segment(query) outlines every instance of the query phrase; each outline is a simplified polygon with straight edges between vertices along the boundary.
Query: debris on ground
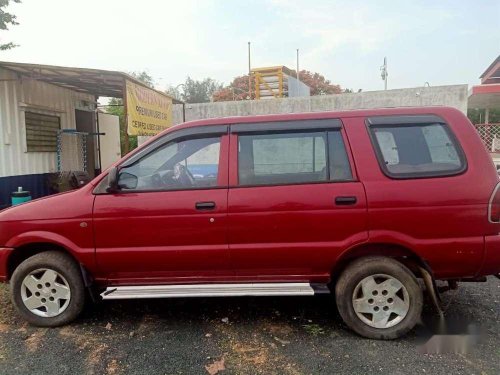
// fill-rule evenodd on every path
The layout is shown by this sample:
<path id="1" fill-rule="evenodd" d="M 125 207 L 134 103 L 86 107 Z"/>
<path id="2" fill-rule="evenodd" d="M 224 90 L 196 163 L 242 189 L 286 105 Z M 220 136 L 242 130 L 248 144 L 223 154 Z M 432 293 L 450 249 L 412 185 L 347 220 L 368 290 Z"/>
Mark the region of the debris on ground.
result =
<path id="1" fill-rule="evenodd" d="M 290 341 L 283 340 L 277 337 L 274 337 L 274 341 L 275 340 L 281 344 L 283 346 L 288 345 L 286 344 L 290 344 Z"/>
<path id="2" fill-rule="evenodd" d="M 205 368 L 210 375 L 215 375 L 219 373 L 220 372 L 225 370 L 225 361 L 223 357 L 222 359 L 218 361 L 214 361 L 214 362 L 210 364 L 205 366 Z"/>
<path id="3" fill-rule="evenodd" d="M 321 335 L 322 335 L 325 333 L 324 329 L 317 324 L 305 324 L 307 325 L 303 325 L 303 328 L 310 334 L 314 336 Z"/>

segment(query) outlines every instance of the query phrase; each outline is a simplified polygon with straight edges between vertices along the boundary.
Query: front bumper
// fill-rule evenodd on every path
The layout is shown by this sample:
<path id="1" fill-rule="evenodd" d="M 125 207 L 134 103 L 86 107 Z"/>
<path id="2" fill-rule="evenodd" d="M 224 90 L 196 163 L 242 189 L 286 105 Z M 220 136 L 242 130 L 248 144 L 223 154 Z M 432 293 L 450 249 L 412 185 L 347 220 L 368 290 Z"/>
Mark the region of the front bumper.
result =
<path id="1" fill-rule="evenodd" d="M 492 275 L 496 275 L 500 274 L 500 233 L 499 235 L 485 236 L 485 251 L 484 260 L 483 264 L 479 273 L 482 276 Z"/>
<path id="2" fill-rule="evenodd" d="M 6 282 L 8 277 L 7 272 L 7 261 L 8 257 L 13 250 L 14 249 L 10 248 L 0 247 L 0 282 Z"/>

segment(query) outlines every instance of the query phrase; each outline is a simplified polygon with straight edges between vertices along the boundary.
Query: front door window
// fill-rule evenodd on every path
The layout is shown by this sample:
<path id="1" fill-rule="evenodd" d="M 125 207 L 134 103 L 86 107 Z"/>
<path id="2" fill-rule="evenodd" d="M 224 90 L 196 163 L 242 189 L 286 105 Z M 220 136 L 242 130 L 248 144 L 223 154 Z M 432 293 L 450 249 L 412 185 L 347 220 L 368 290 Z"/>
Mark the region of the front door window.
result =
<path id="1" fill-rule="evenodd" d="M 170 142 L 147 155 L 133 164 L 120 170 L 119 181 L 120 188 L 125 191 L 132 190 L 137 191 L 160 190 L 178 190 L 215 187 L 217 182 L 220 148 L 220 137 L 183 139 Z"/>

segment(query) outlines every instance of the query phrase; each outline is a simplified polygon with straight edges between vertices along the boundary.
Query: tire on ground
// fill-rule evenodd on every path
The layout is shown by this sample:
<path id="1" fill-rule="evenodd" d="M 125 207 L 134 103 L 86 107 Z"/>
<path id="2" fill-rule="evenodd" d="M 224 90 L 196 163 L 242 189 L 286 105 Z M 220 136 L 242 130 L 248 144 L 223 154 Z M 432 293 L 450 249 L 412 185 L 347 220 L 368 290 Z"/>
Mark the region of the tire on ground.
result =
<path id="1" fill-rule="evenodd" d="M 15 307 L 21 316 L 31 324 L 41 327 L 54 327 L 64 325 L 76 319 L 83 309 L 85 301 L 85 291 L 80 269 L 77 263 L 67 254 L 57 251 L 47 251 L 35 255 L 22 262 L 15 270 L 11 279 L 11 288 L 12 300 Z M 25 305 L 22 299 L 21 290 L 23 281 L 27 275 L 36 270 L 43 268 L 52 269 L 64 277 L 69 285 L 71 295 L 69 304 L 65 310 L 59 315 L 52 317 L 43 317 L 33 314 Z"/>
<path id="2" fill-rule="evenodd" d="M 401 263 L 391 258 L 378 256 L 373 256 L 360 259 L 353 262 L 344 270 L 337 282 L 335 289 L 336 302 L 340 314 L 346 324 L 354 331 L 363 337 L 374 339 L 394 339 L 402 336 L 409 332 L 417 323 L 420 319 L 423 302 L 423 298 L 422 291 L 414 274 L 405 266 Z M 402 321 L 391 327 L 385 328 L 378 328 L 372 327 L 361 320 L 357 315 L 354 309 L 353 302 L 353 294 L 357 285 L 365 278 L 377 274 L 384 274 L 392 277 L 400 281 L 408 292 L 410 305 L 408 312 Z"/>

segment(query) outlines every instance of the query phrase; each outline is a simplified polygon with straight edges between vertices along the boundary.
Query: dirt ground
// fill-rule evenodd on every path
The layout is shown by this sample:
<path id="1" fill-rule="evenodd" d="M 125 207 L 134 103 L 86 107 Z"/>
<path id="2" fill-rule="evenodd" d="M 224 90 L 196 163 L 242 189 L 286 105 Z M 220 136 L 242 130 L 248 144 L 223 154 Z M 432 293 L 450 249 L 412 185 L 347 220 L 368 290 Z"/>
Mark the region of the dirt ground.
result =
<path id="1" fill-rule="evenodd" d="M 461 318 L 462 328 L 471 322 L 482 329 L 482 337 L 468 353 L 452 354 L 422 354 L 419 348 L 426 339 L 424 326 L 420 326 L 404 339 L 387 342 L 363 339 L 348 330 L 341 321 L 330 296 L 307 297 L 145 300 L 138 301 L 104 302 L 97 305 L 89 304 L 82 316 L 74 323 L 65 327 L 53 329 L 42 329 L 29 326 L 16 315 L 11 304 L 7 285 L 0 285 L 0 374 L 269 374 L 461 374 L 500 374 L 500 280 L 490 277 L 487 283 L 463 284 L 456 294 L 450 293 L 444 295 L 448 319 Z M 427 303 L 424 314 L 427 320 L 435 315 Z"/>

